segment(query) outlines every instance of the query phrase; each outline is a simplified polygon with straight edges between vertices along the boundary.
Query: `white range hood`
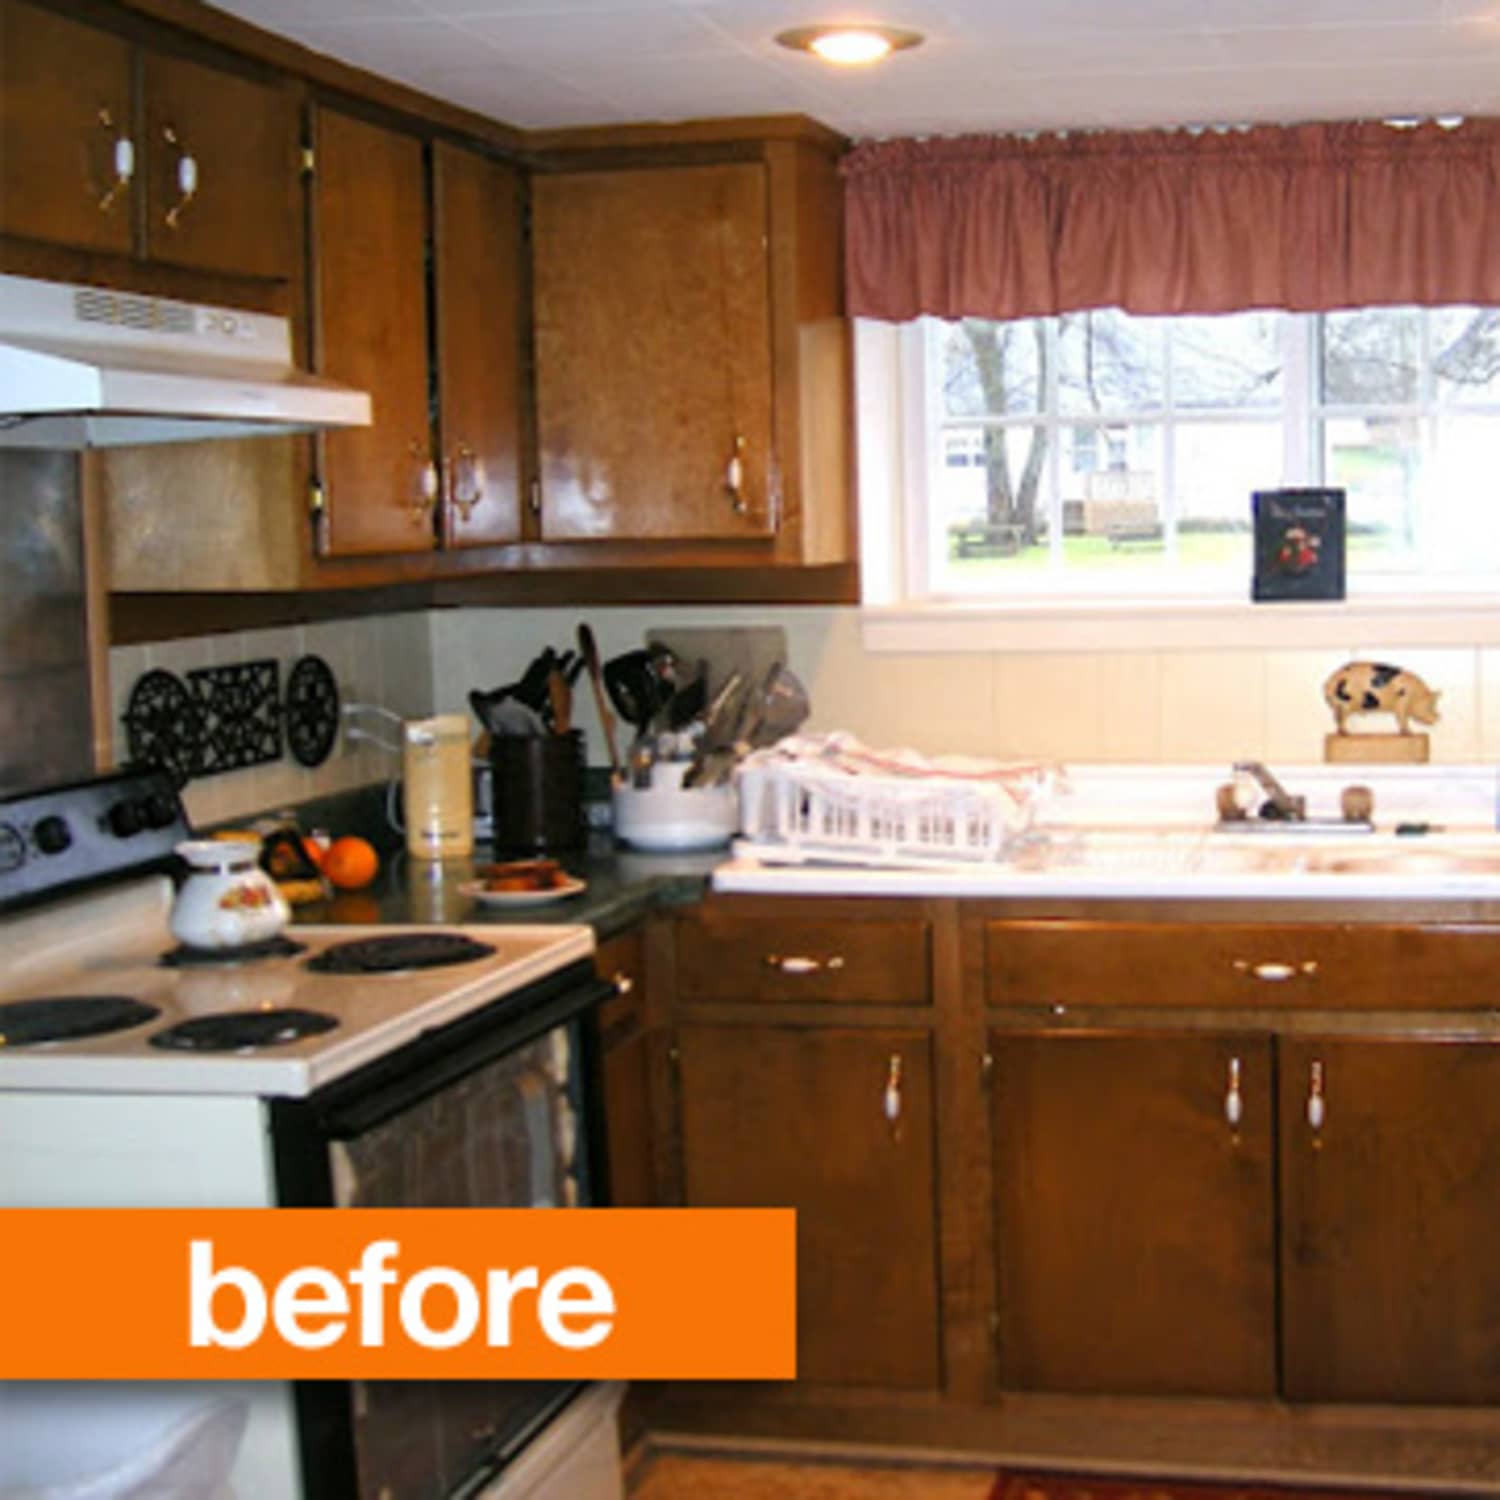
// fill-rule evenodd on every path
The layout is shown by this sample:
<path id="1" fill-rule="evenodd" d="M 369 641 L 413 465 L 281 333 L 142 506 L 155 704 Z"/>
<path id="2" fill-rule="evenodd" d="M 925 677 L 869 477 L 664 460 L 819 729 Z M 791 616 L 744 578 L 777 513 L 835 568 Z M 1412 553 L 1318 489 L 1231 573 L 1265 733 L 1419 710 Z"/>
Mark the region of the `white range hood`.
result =
<path id="1" fill-rule="evenodd" d="M 273 315 L 13 276 L 0 276 L 0 447 L 74 449 L 369 426 L 372 406 L 367 394 L 300 371 L 293 364 L 289 321 Z"/>

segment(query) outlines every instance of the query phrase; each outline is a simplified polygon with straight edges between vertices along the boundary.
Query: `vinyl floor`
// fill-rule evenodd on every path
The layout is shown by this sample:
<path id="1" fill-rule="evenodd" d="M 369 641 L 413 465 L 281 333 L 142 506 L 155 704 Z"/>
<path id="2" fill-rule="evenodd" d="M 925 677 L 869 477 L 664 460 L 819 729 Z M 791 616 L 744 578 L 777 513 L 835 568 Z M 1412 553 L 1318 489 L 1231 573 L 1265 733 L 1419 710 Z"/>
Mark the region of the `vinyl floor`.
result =
<path id="1" fill-rule="evenodd" d="M 754 1458 L 725 1458 L 675 1453 L 655 1453 L 643 1458 L 633 1476 L 629 1500 L 987 1500 L 995 1480 L 994 1466 L 974 1469 L 855 1466 L 842 1463 L 812 1463 Z"/>

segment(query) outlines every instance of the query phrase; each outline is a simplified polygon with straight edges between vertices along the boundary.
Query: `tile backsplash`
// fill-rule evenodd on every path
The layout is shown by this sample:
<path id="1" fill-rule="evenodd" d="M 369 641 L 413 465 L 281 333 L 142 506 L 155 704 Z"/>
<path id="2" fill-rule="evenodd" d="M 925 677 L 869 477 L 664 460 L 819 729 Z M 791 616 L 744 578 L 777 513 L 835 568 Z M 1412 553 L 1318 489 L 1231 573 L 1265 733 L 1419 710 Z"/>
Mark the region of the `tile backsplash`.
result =
<path id="1" fill-rule="evenodd" d="M 295 660 L 306 653 L 322 657 L 336 676 L 341 701 L 380 705 L 406 717 L 429 713 L 433 693 L 429 619 L 424 613 L 417 612 L 344 621 L 184 638 L 141 646 L 115 647 L 109 655 L 115 758 L 121 760 L 126 754 L 122 718 L 133 685 L 143 673 L 157 667 L 181 676 L 196 668 L 272 658 L 278 663 L 282 687 Z M 341 734 L 328 760 L 312 770 L 301 766 L 286 753 L 280 761 L 190 781 L 182 796 L 194 825 L 205 825 L 343 790 L 395 773 L 395 757 L 373 745 L 346 742 Z"/>
<path id="2" fill-rule="evenodd" d="M 195 667 L 275 657 L 284 676 L 297 657 L 310 651 L 329 661 L 344 700 L 378 704 L 404 716 L 467 711 L 467 691 L 511 682 L 543 646 L 572 646 L 580 618 L 590 621 L 604 658 L 644 644 L 648 629 L 778 625 L 786 632 L 789 663 L 811 690 L 813 730 L 848 729 L 872 745 L 1011 757 L 1048 757 L 1076 763 L 1222 763 L 1251 755 L 1279 765 L 1319 762 L 1331 718 L 1321 696 L 1324 679 L 1342 662 L 1358 657 L 1390 660 L 1416 671 L 1441 694 L 1441 722 L 1430 732 L 1434 763 L 1500 762 L 1500 650 L 1485 648 L 1404 648 L 1397 641 L 1351 642 L 1347 649 L 1126 652 L 887 653 L 864 650 L 858 610 L 850 608 L 744 608 L 454 609 L 183 639 L 111 651 L 111 676 L 118 754 L 120 717 L 135 679 L 152 666 L 183 673 Z M 208 823 L 337 791 L 397 773 L 394 757 L 372 746 L 341 742 L 324 766 L 307 771 L 290 760 L 192 782 L 184 796 L 195 822 Z M 575 693 L 575 719 L 585 731 L 592 765 L 605 760 L 592 696 L 581 679 Z"/>

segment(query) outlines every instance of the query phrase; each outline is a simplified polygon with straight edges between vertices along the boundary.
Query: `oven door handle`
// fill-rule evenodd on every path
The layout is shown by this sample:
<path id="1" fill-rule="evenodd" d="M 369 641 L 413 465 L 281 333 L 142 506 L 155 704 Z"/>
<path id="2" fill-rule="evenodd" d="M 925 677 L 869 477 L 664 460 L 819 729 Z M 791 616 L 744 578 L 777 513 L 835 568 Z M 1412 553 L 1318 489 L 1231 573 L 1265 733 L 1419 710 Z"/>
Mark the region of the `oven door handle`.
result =
<path id="1" fill-rule="evenodd" d="M 615 994 L 614 984 L 596 977 L 590 963 L 586 972 L 562 971 L 413 1041 L 391 1058 L 379 1060 L 351 1078 L 332 1083 L 315 1116 L 315 1128 L 328 1140 L 347 1140 L 371 1130 L 492 1061 L 581 1016 Z"/>

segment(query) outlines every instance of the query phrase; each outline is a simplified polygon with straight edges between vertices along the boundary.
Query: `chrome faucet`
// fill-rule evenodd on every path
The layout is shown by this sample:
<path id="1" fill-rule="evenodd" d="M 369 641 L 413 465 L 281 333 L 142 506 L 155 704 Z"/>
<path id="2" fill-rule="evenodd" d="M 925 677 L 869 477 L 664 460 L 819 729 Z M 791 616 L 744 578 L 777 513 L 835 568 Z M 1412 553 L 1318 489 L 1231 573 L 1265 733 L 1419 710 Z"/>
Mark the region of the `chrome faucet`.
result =
<path id="1" fill-rule="evenodd" d="M 1233 771 L 1236 776 L 1252 777 L 1266 794 L 1267 804 L 1272 812 L 1262 811 L 1262 816 L 1290 822 L 1304 822 L 1306 818 L 1306 803 L 1304 797 L 1291 795 L 1268 768 L 1259 760 L 1244 760 L 1233 763 Z"/>

